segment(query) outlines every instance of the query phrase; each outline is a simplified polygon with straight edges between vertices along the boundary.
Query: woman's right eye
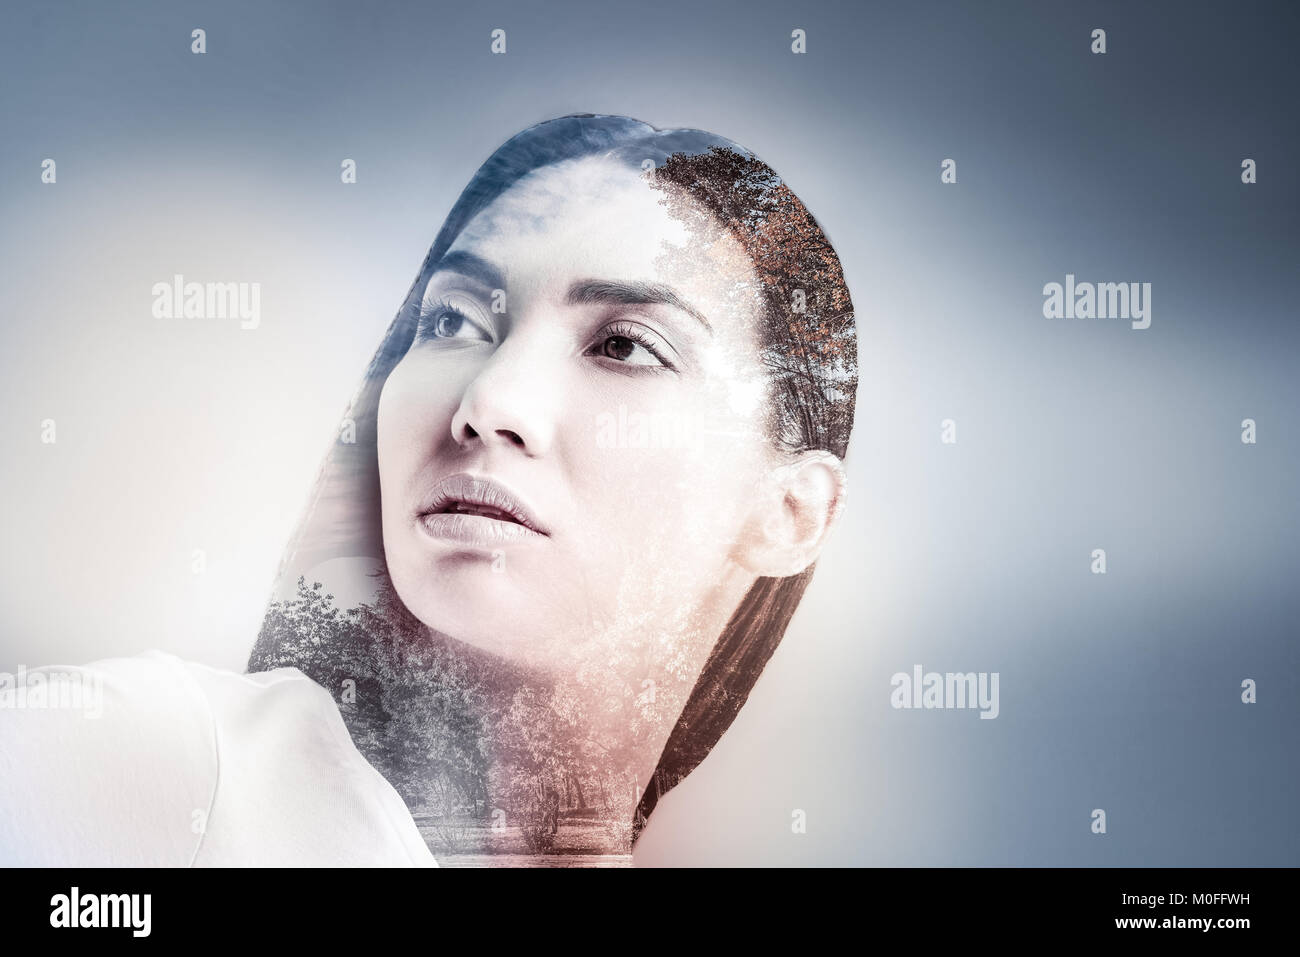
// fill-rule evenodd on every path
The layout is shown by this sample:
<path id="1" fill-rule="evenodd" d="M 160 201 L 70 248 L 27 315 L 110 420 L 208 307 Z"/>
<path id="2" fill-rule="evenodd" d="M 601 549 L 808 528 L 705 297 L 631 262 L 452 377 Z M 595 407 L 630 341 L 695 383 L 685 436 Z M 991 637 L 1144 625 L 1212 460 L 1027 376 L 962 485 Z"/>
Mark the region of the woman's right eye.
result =
<path id="1" fill-rule="evenodd" d="M 493 342 L 491 334 L 463 311 L 449 302 L 441 301 L 427 308 L 420 316 L 418 333 L 421 339 L 455 339 Z"/>

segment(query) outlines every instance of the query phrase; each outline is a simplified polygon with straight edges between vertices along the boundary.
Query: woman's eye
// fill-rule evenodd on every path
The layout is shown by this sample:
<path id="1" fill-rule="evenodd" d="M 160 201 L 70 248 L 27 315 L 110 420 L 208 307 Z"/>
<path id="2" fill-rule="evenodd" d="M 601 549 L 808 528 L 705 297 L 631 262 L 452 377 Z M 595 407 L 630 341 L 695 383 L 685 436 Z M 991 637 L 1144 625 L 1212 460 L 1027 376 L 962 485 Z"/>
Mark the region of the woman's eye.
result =
<path id="1" fill-rule="evenodd" d="M 647 371 L 654 369 L 674 370 L 675 366 L 666 356 L 670 349 L 648 330 L 638 324 L 628 323 L 620 323 L 603 328 L 585 354 L 608 360 L 619 365 L 640 367 Z"/>
<path id="2" fill-rule="evenodd" d="M 425 338 L 475 340 L 492 342 L 491 335 L 461 310 L 446 304 L 439 304 L 421 319 L 420 326 Z"/>
<path id="3" fill-rule="evenodd" d="M 434 325 L 435 335 L 446 338 L 454 338 L 462 329 L 466 329 L 468 325 L 466 318 L 463 314 L 456 312 L 445 312 L 436 318 Z"/>
<path id="4" fill-rule="evenodd" d="M 608 358 L 634 365 L 663 365 L 659 358 L 645 346 L 624 335 L 609 335 L 603 341 L 600 354 Z"/>

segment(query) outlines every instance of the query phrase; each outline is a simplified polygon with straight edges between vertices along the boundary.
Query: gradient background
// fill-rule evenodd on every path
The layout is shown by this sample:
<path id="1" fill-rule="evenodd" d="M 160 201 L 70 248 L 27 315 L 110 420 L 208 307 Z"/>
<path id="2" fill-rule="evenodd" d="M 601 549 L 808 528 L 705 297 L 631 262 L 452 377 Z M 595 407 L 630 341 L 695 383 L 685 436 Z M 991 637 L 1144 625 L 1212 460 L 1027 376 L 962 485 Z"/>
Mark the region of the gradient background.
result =
<path id="1" fill-rule="evenodd" d="M 276 565 L 349 399 L 446 212 L 479 163 L 513 132 L 567 112 L 621 112 L 657 125 L 707 128 L 748 146 L 786 178 L 836 243 L 859 313 L 861 380 L 848 509 L 791 628 L 735 724 L 704 764 L 662 801 L 637 850 L 638 864 L 1294 865 L 1300 862 L 1298 582 L 1300 346 L 1294 285 L 1300 273 L 1297 7 L 1281 3 L 719 3 L 676 3 L 106 3 L 7 3 L 0 17 L 0 435 L 5 451 L 0 512 L 7 543 L 0 570 L 0 669 L 83 661 L 155 648 L 241 671 L 265 609 Z M 1042 286 L 1070 272 L 1081 281 L 1152 282 L 1152 328 L 1135 332 L 1123 320 L 1044 320 Z M 261 283 L 262 326 L 246 332 L 236 320 L 155 320 L 150 287 L 177 272 L 191 280 Z M 1001 712 L 892 710 L 889 676 L 919 663 L 927 670 L 1000 672 Z M 508 30 L 508 54 L 488 53 L 494 27 Z M 358 161 L 358 184 L 339 183 L 341 159 Z M 1094 547 L 1107 549 L 1109 574 L 1089 573 Z M 957 420 L 958 444 L 939 443 L 941 419 Z M 1259 703 L 1239 702 L 1242 678 L 1257 679 Z M 1089 53 L 1092 28 L 1107 29 L 1108 53 Z M 792 28 L 808 31 L 808 54 L 790 53 Z M 1242 158 L 1258 161 L 1258 184 L 1240 183 Z M 192 28 L 207 29 L 207 54 L 190 54 Z M 1258 421 L 1258 445 L 1240 443 L 1244 417 Z M 941 185 L 939 163 L 957 160 L 958 184 Z M 1109 833 L 1092 835 L 1089 813 L 1105 808 Z M 58 161 L 57 185 L 40 183 L 43 158 Z M 45 417 L 57 420 L 57 445 L 39 442 Z M 794 808 L 807 812 L 807 834 L 790 833 Z M 190 554 L 205 549 L 207 574 L 191 574 Z"/>

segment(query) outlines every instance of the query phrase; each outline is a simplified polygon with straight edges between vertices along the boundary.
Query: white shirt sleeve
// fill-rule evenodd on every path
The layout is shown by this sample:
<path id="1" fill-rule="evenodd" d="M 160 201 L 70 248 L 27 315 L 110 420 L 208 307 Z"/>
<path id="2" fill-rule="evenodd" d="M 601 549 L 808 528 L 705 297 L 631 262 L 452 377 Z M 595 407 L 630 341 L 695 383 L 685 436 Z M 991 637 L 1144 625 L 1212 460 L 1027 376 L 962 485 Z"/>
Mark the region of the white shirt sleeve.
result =
<path id="1" fill-rule="evenodd" d="M 106 659 L 81 667 L 52 666 L 0 678 L 0 864 L 11 866 L 437 866 L 399 795 L 355 748 L 331 695 L 293 667 L 248 675 L 223 671 L 155 651 L 137 657 Z"/>

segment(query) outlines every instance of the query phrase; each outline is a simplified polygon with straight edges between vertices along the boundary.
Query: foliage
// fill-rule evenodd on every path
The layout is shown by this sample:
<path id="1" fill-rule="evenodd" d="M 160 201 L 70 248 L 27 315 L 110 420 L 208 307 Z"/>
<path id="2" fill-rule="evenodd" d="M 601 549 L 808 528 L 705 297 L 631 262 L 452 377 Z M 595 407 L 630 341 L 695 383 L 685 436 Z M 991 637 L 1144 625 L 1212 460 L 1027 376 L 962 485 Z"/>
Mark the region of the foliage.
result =
<path id="1" fill-rule="evenodd" d="M 664 191 L 664 203 L 686 226 L 696 243 L 718 246 L 718 239 L 727 235 L 738 241 L 740 259 L 732 276 L 752 264 L 764 306 L 763 357 L 772 377 L 774 435 L 795 449 L 822 448 L 844 457 L 852 424 L 858 372 L 856 334 L 853 307 L 838 256 L 816 220 L 780 177 L 760 159 L 717 145 L 703 154 L 673 154 L 655 172 L 655 185 Z"/>
<path id="2" fill-rule="evenodd" d="M 296 597 L 272 604 L 249 660 L 250 671 L 294 666 L 332 693 L 358 749 L 399 791 L 437 850 L 462 853 L 481 849 L 473 844 L 489 840 L 494 811 L 504 811 L 508 827 L 517 827 L 531 853 L 551 851 L 564 804 L 592 809 L 611 823 L 611 847 L 624 851 L 634 787 L 628 749 L 611 746 L 618 737 L 616 724 L 593 719 L 590 693 L 579 682 L 542 679 L 453 640 L 434 635 L 409 614 L 385 576 L 380 576 L 376 600 L 345 611 L 338 609 L 321 584 L 298 579 Z"/>

